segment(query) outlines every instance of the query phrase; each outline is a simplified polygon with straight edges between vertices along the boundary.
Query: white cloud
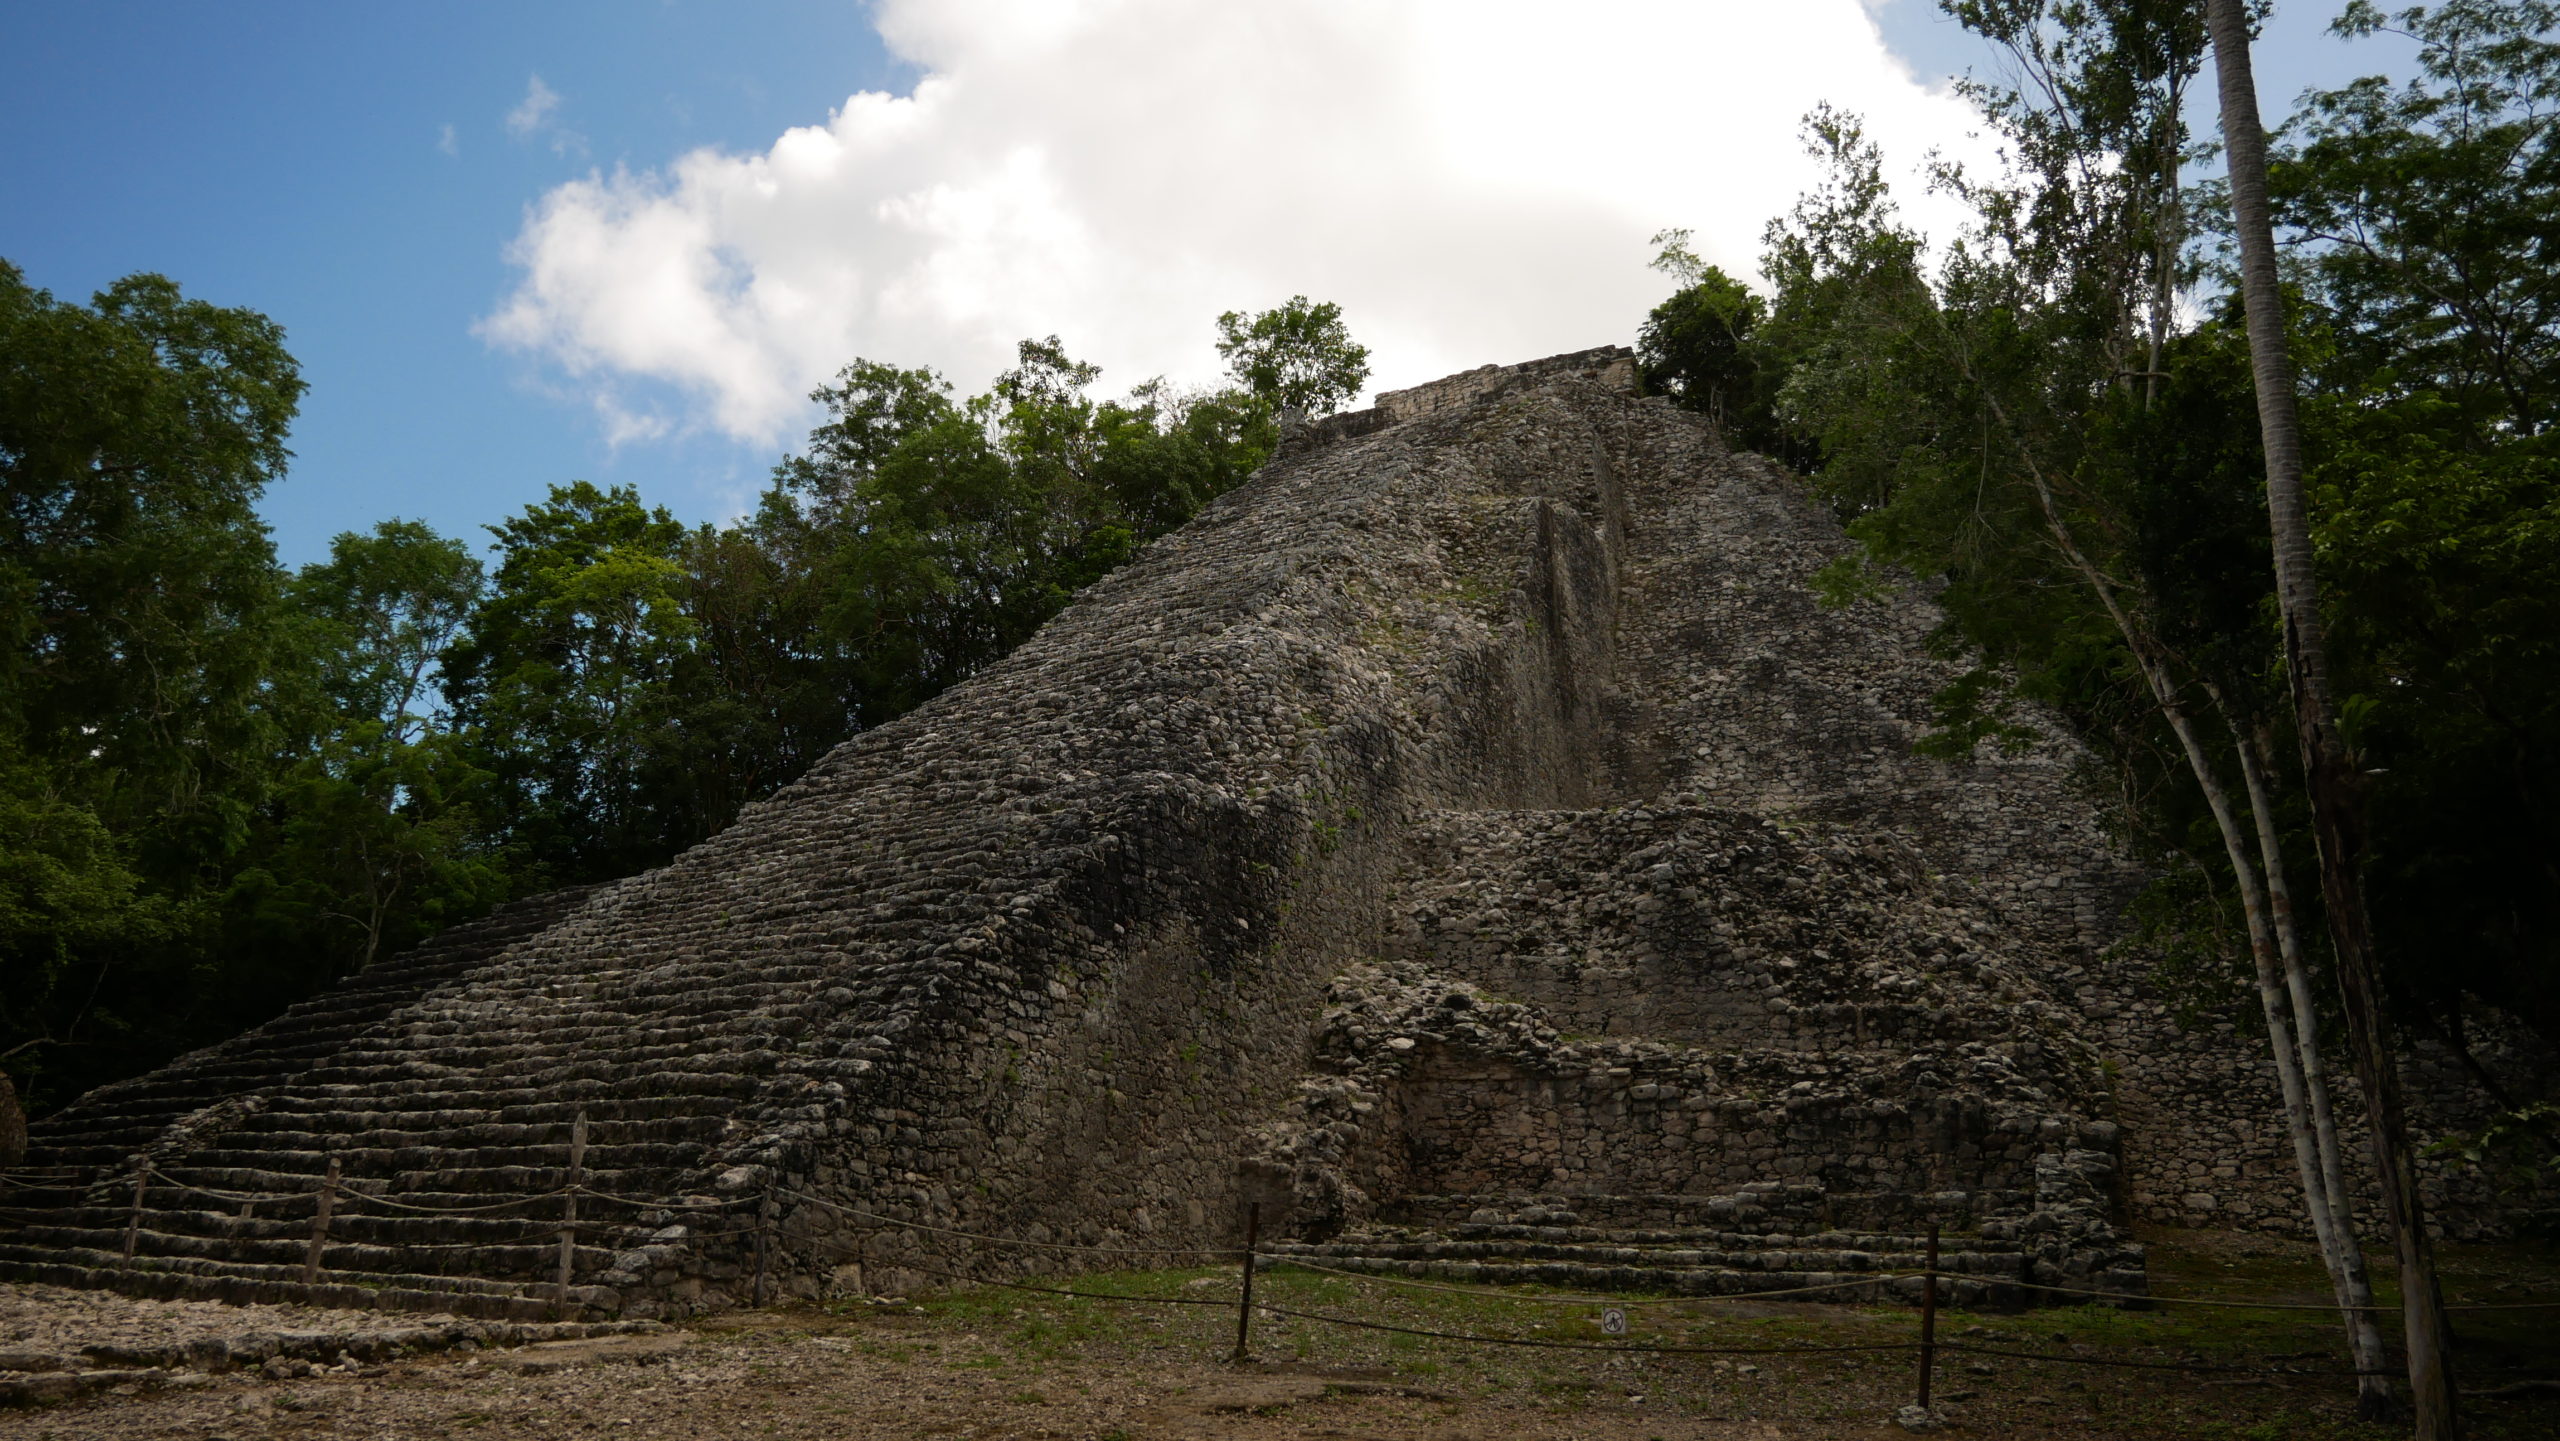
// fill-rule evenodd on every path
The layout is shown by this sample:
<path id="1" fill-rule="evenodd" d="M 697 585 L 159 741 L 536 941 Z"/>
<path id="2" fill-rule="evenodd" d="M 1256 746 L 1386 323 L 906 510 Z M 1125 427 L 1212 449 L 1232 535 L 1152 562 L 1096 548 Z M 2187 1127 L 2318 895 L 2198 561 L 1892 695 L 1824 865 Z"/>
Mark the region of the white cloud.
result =
<path id="1" fill-rule="evenodd" d="M 532 207 L 511 252 L 522 278 L 480 333 L 564 371 L 626 440 L 659 435 L 661 406 L 747 442 L 787 442 L 807 419 L 804 393 L 854 355 L 941 368 L 966 387 L 985 383 L 1021 336 L 1057 333 L 1122 386 L 1161 372 L 1183 381 L 1212 379 L 1211 320 L 1222 309 L 1268 307 L 1296 292 L 1341 303 L 1386 389 L 1476 365 L 1627 339 L 1667 282 L 1647 270 L 1647 237 L 1664 226 L 1690 225 L 1706 258 L 1751 275 L 1761 229 L 1810 179 L 1795 133 L 1799 116 L 1822 99 L 1862 112 L 1906 172 L 1932 147 L 1979 155 L 1964 104 L 1920 85 L 1888 52 L 1860 0 L 1590 0 L 1570 8 L 1493 0 L 1263 0 L 1247 6 L 1159 0 L 880 0 L 875 21 L 891 50 L 923 73 L 911 95 L 855 94 L 823 124 L 789 130 L 760 155 L 696 150 L 657 172 L 597 174 L 555 188 Z M 539 125 L 558 101 L 537 79 L 526 97 Z M 1914 180 L 1904 185 L 1905 206 L 1926 223 L 1936 215 Z"/>
<path id="2" fill-rule="evenodd" d="M 530 138 L 542 130 L 561 103 L 561 97 L 546 84 L 537 73 L 530 75 L 525 98 L 505 116 L 505 125 L 509 133 L 520 139 Z"/>
<path id="3" fill-rule="evenodd" d="M 439 152 L 449 157 L 458 157 L 459 153 L 457 129 L 452 123 L 444 123 L 440 128 L 436 147 Z"/>
<path id="4" fill-rule="evenodd" d="M 589 148 L 583 134 L 557 123 L 556 117 L 563 103 L 561 96 L 550 88 L 537 73 L 530 77 L 525 97 L 505 118 L 506 130 L 520 140 L 531 140 L 538 136 L 547 137 L 550 148 L 555 155 L 585 157 Z"/>

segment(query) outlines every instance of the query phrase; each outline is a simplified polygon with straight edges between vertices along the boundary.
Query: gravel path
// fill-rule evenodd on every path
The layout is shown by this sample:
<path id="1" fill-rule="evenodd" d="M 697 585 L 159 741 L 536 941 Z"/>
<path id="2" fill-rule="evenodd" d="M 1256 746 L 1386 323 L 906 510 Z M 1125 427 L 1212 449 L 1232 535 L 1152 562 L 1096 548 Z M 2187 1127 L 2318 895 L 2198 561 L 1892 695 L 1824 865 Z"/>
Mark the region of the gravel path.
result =
<path id="1" fill-rule="evenodd" d="M 190 1340 L 234 1337 L 253 1332 L 377 1332 L 390 1327 L 436 1327 L 460 1324 L 460 1318 L 447 1315 L 404 1314 L 396 1317 L 368 1311 L 263 1305 L 238 1306 L 208 1301 L 153 1301 L 109 1293 L 40 1285 L 0 1284 L 0 1353 L 75 1355 L 92 1346 L 135 1348 L 180 1345 Z"/>

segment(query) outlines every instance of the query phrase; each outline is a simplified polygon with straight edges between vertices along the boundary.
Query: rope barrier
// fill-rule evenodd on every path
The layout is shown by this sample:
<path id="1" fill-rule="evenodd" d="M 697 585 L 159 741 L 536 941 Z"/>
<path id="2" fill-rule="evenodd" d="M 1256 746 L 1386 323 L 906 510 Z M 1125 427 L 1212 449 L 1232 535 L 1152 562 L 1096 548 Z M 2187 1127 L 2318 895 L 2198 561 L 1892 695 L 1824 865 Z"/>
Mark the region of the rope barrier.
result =
<path id="1" fill-rule="evenodd" d="M 1042 1286 L 1000 1279 L 972 1277 L 902 1261 L 882 1263 L 897 1270 L 910 1271 L 973 1285 L 986 1285 L 1013 1290 L 1078 1299 L 1145 1304 L 1230 1308 L 1237 1303 L 1230 1297 L 1133 1296 Z M 860 1254 L 858 1250 L 838 1242 L 820 1240 L 818 1245 L 836 1250 L 840 1254 Z"/>
<path id="2" fill-rule="evenodd" d="M 2017 1286 L 2048 1293 L 2116 1301 L 2290 1311 L 2335 1312 L 2346 1308 L 2325 1304 L 2229 1301 L 2067 1288 L 2009 1278 L 1950 1272 L 1885 1273 L 1808 1287 L 1727 1294 L 1652 1298 L 1598 1298 L 1521 1294 L 1342 1269 L 1293 1256 L 1269 1255 L 1257 1260 L 1382 1284 L 1544 1304 L 1642 1306 L 1777 1299 L 1934 1276 L 1941 1280 Z M 1241 1254 L 1233 1248 L 1141 1248 L 1038 1242 L 932 1225 L 862 1210 L 793 1190 L 781 1189 L 778 1194 L 881 1225 L 1021 1248 L 1093 1254 L 1230 1257 Z M 2560 1309 L 2560 1300 L 2548 1302 L 2494 1303 L 2448 1306 L 2447 1311 Z M 2381 1313 L 2399 1308 L 2377 1304 L 2367 1308 Z"/>
<path id="3" fill-rule="evenodd" d="M 1288 1255 L 1264 1255 L 1257 1259 L 1269 1266 L 1284 1265 L 1348 1278 L 1413 1289 L 1435 1291 L 1522 1302 L 1561 1305 L 1598 1305 L 1624 1308 L 1714 1302 L 1754 1301 L 1820 1293 L 1920 1277 L 1923 1273 L 1880 1273 L 1851 1280 L 1790 1289 L 1702 1295 L 1631 1298 L 1536 1294 L 1434 1282 L 1326 1266 Z"/>
<path id="4" fill-rule="evenodd" d="M 1488 1336 L 1401 1326 L 1271 1305 L 1256 1305 L 1257 1311 L 1351 1328 L 1478 1343 L 1625 1354 L 1774 1355 L 1915 1351 L 1918 1343 L 1903 1342 L 1829 1346 L 1709 1347 L 1700 1346 L 1606 1345 L 1539 1338 Z M 1150 1304 L 1227 1308 L 1239 1304 L 1235 1297 L 1202 1297 L 1130 1296 L 1036 1285 L 1000 1279 L 971 1277 L 903 1261 L 884 1263 L 894 1268 L 975 1285 L 1079 1299 Z M 817 1244 L 847 1255 L 857 1249 L 824 1239 Z"/>
<path id="5" fill-rule="evenodd" d="M 1897 1353 L 1925 1350 L 1928 1343 L 1888 1342 L 1839 1345 L 1710 1346 L 1677 1344 L 1602 1344 L 1547 1338 L 1479 1334 L 1369 1320 L 1266 1303 L 1251 1308 L 1260 1313 L 1350 1329 L 1483 1345 L 1626 1355 L 1773 1356 Z M 1941 1271 L 1882 1273 L 1808 1287 L 1724 1295 L 1645 1298 L 1527 1294 L 1348 1270 L 1286 1255 L 1255 1258 L 1260 1264 L 1416 1290 L 1549 1305 L 1633 1307 L 1783 1298 L 1914 1279 L 1983 1280 L 1991 1279 Z M 1954 1341 L 1934 1343 L 1946 1353 L 2108 1368 L 2273 1378 L 2397 1375 L 2397 1370 L 2367 1372 L 2352 1368 L 2266 1369 L 2202 1361 L 2160 1361 L 2028 1351 Z M 1023 1248 L 1101 1255 L 1226 1256 L 1249 1254 L 1228 1248 L 1125 1247 L 1025 1241 L 901 1219 L 787 1189 L 775 1193 L 879 1226 Z M 885 1261 L 889 1267 L 950 1281 L 1063 1298 L 1126 1304 L 1227 1308 L 1241 1304 L 1238 1297 L 1128 1295 L 965 1275 L 899 1258 Z M 574 1186 L 477 1207 L 429 1207 L 350 1190 L 340 1196 L 422 1215 L 482 1214 L 576 1193 L 652 1209 L 715 1212 L 760 1198 L 714 1203 L 672 1203 L 617 1196 Z M 2345 1308 L 2311 1303 L 2227 1301 L 2204 1298 L 2141 1296 L 1997 1278 L 1989 1281 L 2052 1294 L 2242 1309 L 2324 1312 Z M 538 1229 L 523 1237 L 450 1243 L 344 1241 L 339 1244 L 397 1252 L 440 1252 L 543 1243 L 548 1229 Z M 177 1189 L 234 1201 L 299 1199 L 312 1193 L 230 1193 L 179 1181 L 155 1169 L 148 1174 Z M 2560 1301 L 2480 1304 L 2448 1308 L 2469 1311 L 2555 1309 Z M 758 1233 L 761 1222 L 694 1233 L 688 1242 Z M 822 1249 L 867 1257 L 867 1246 L 817 1237 L 812 1244 Z M 608 1223 L 615 1230 L 637 1229 L 634 1223 Z M 36 1214 L 31 1208 L 0 1208 Z"/>
<path id="6" fill-rule="evenodd" d="M 1900 1342 L 1831 1346 L 1718 1347 L 1683 1345 L 1623 1344 L 1611 1345 L 1538 1338 L 1493 1336 L 1397 1325 L 1263 1304 L 1256 1311 L 1347 1328 L 1472 1343 L 1613 1354 L 1732 1355 L 1766 1356 L 1910 1352 L 1921 1350 L 1919 1342 Z M 2342 1377 L 2369 1374 L 2351 1368 L 2266 1370 L 2198 1362 L 2157 1362 L 2025 1352 L 1939 1341 L 1939 1351 L 2094 1366 L 2281 1377 Z M 893 1262 L 895 1268 L 971 1284 L 1066 1298 L 1145 1304 L 1226 1307 L 1238 1305 L 1235 1297 L 1203 1298 L 1123 1295 L 1041 1286 L 999 1279 L 971 1277 L 905 1262 Z M 845 1252 L 839 1243 L 819 1242 Z M 2370 1374 L 2399 1375 L 2396 1370 Z"/>
<path id="7" fill-rule="evenodd" d="M 1456 1340 L 1547 1348 L 1637 1354 L 1777 1355 L 1916 1350 L 1916 1343 L 1879 1343 L 1847 1346 L 1703 1347 L 1623 1345 L 1614 1346 L 1530 1338 L 1491 1337 L 1398 1326 L 1260 1304 L 1255 1310 L 1347 1327 Z M 1228 1308 L 1238 1304 L 1235 1297 L 1202 1297 L 1130 1296 L 1043 1286 L 999 1279 L 970 1277 L 901 1261 L 886 1263 L 900 1269 L 976 1285 L 1079 1299 L 1150 1304 Z M 822 1240 L 819 1244 L 848 1254 L 853 1248 Z"/>
<path id="8" fill-rule="evenodd" d="M 331 1247 L 352 1246 L 395 1252 L 418 1251 L 463 1251 L 514 1246 L 518 1247 L 554 1244 L 558 1233 L 558 1222 L 549 1220 L 528 1220 L 525 1224 L 534 1228 L 520 1236 L 458 1242 L 413 1242 L 394 1240 L 367 1240 L 350 1237 L 332 1238 Z M 600 1247 L 617 1248 L 646 1244 L 645 1239 L 599 1235 L 592 1236 L 592 1243 Z M 684 1239 L 714 1239 L 753 1232 L 754 1226 L 743 1226 L 716 1232 L 697 1233 Z M 581 1225 L 582 1235 L 591 1228 Z"/>
<path id="9" fill-rule="evenodd" d="M 441 1207 L 402 1202 L 383 1195 L 365 1192 L 349 1187 L 337 1193 L 340 1204 L 364 1202 L 397 1210 L 429 1215 L 461 1215 L 484 1214 L 565 1195 L 566 1189 L 514 1197 L 488 1205 L 467 1207 Z M 180 1181 L 154 1169 L 150 1174 L 168 1188 L 237 1204 L 306 1200 L 313 1198 L 317 1191 L 270 1193 L 231 1192 Z"/>
<path id="10" fill-rule="evenodd" d="M 1280 1315 L 1351 1328 L 1477 1343 L 1622 1354 L 1768 1355 L 1918 1351 L 1917 1342 L 1877 1343 L 1825 1346 L 1715 1347 L 1673 1345 L 1607 1345 L 1536 1338 L 1490 1336 L 1407 1327 L 1274 1306 L 1261 1306 L 1257 1309 Z"/>
<path id="11" fill-rule="evenodd" d="M 1941 1341 L 1936 1348 L 1943 1351 L 2035 1361 L 2122 1368 L 2271 1376 L 2346 1376 L 2377 1375 L 2406 1376 L 2403 1370 L 2361 1371 L 2351 1368 L 2268 1370 L 2252 1367 L 2219 1365 L 2206 1362 L 2153 1362 L 2100 1357 L 2018 1351 Z"/>
<path id="12" fill-rule="evenodd" d="M 405 1212 L 430 1215 L 468 1215 L 485 1214 L 570 1195 L 569 1187 L 552 1191 L 525 1195 L 482 1206 L 462 1207 L 435 1207 L 396 1201 L 385 1196 L 350 1190 L 342 1193 L 342 1198 L 349 1198 Z"/>
<path id="13" fill-rule="evenodd" d="M 59 1179 L 51 1182 L 22 1180 L 5 1173 L 0 1173 L 0 1185 L 21 1189 L 38 1190 L 56 1190 L 74 1187 L 84 1187 L 88 1183 L 76 1173 L 67 1173 Z"/>
<path id="14" fill-rule="evenodd" d="M 1923 1350 L 1922 1342 L 1893 1342 L 1830 1346 L 1778 1346 L 1750 1347 L 1638 1344 L 1599 1344 L 1542 1338 L 1499 1336 L 1407 1326 L 1260 1303 L 1257 1312 L 1346 1328 L 1459 1342 L 1610 1354 L 1717 1355 L 1766 1356 L 1912 1352 Z M 2398 1370 L 2364 1371 L 2353 1368 L 2263 1368 L 2196 1361 L 2155 1361 L 2021 1351 L 1959 1342 L 1936 1342 L 1936 1351 L 2097 1367 L 2275 1378 L 2397 1376 Z M 886 1262 L 893 1268 L 962 1283 L 1065 1298 L 1125 1303 L 1226 1308 L 1240 1304 L 1237 1297 L 1133 1296 L 968 1276 L 904 1260 Z M 1627 1306 L 1697 1300 L 1747 1300 L 1759 1295 L 1645 1299 L 1506 1296 L 1473 1288 L 1404 1282 L 1417 1289 L 1561 1304 Z M 1400 1280 L 1309 1265 L 1294 1258 L 1273 1257 L 1272 1262 L 1364 1280 Z M 969 1236 L 973 1234 L 879 1217 L 890 1225 Z M 821 1239 L 814 1244 L 844 1254 L 857 1254 L 857 1248 Z M 1965 1280 L 1961 1273 L 1928 1272 L 1921 1275 Z M 2328 1310 L 2333 1308 L 2286 1303 L 2284 1309 Z M 2094 1295 L 2124 1298 L 2121 1293 L 2087 1292 Z M 1911 1279 L 1897 1274 L 1872 1280 Z"/>
<path id="15" fill-rule="evenodd" d="M 465 1215 L 489 1213 L 539 1201 L 552 1200 L 574 1193 L 644 1209 L 703 1212 L 718 1212 L 755 1201 L 754 1197 L 706 1203 L 631 1197 L 583 1186 L 563 1187 L 540 1193 L 529 1193 L 482 1206 L 435 1206 L 399 1201 L 385 1195 L 348 1188 L 340 1193 L 341 1201 L 362 1201 L 393 1209 L 431 1215 Z M 149 1174 L 169 1187 L 234 1203 L 257 1203 L 306 1199 L 317 1192 L 256 1193 L 227 1191 L 181 1180 L 155 1168 Z"/>
<path id="16" fill-rule="evenodd" d="M 2332 1303 L 2255 1301 L 2129 1293 L 1941 1271 L 1881 1273 L 1803 1287 L 1711 1295 L 1635 1298 L 1531 1294 L 1347 1269 L 1293 1255 L 1258 1256 L 1260 1266 L 1291 1266 L 1310 1272 L 1407 1289 L 1547 1305 L 1635 1307 L 1783 1299 L 1931 1277 L 2123 1303 L 2314 1313 L 2359 1309 L 2385 1313 L 2398 1308 L 2378 1303 L 2355 1309 Z M 1228 1258 L 1242 1254 L 1232 1247 L 1138 1247 L 1031 1241 L 921 1222 L 861 1209 L 788 1188 L 774 1193 L 873 1225 L 1020 1249 L 1087 1255 Z M 349 1187 L 338 1194 L 340 1204 L 362 1204 L 420 1216 L 486 1216 L 574 1194 L 646 1210 L 715 1215 L 759 1200 L 754 1196 L 707 1202 L 631 1197 L 579 1185 L 517 1196 L 478 1206 L 435 1206 L 402 1201 Z M 317 1192 L 238 1192 L 190 1183 L 151 1167 L 149 1176 L 170 1188 L 235 1204 L 304 1200 Z M 2545 1301 L 2457 1304 L 2445 1308 L 2452 1312 L 2560 1310 L 2560 1299 Z M 452 1243 L 375 1242 L 386 1249 L 455 1250 L 528 1243 L 501 1239 Z M 24 1190 L 58 1190 L 78 1182 L 70 1175 L 48 1185 L 0 1173 L 0 1183 Z M 753 1233 L 753 1224 L 714 1231 L 694 1230 L 682 1240 L 703 1241 Z M 2095 1365 L 2089 1358 L 1996 1352 L 1946 1343 L 1946 1348 Z M 43 1208 L 0 1206 L 0 1213 L 43 1218 Z M 901 1268 L 963 1281 L 975 1279 L 900 1262 Z M 1312 1319 L 1372 1328 L 1377 1324 L 1307 1315 Z M 1100 1296 L 1045 1288 L 1026 1288 L 1059 1295 Z M 618 1222 L 615 1228 L 634 1228 L 647 1223 Z M 1514 1344 L 1501 1338 L 1478 1337 L 1489 1343 Z M 1520 1338 L 1516 1344 L 1559 1345 Z M 1020 1282 L 978 1282 L 1019 1287 Z"/>
<path id="17" fill-rule="evenodd" d="M 1170 1256 L 1176 1255 L 1233 1258 L 1243 1254 L 1238 1248 L 1199 1247 L 1183 1248 L 1142 1248 L 1041 1242 L 997 1236 L 922 1223 L 861 1210 L 789 1189 L 777 1189 L 776 1194 L 796 1199 L 848 1216 L 877 1224 L 1021 1248 L 1099 1254 Z"/>
<path id="18" fill-rule="evenodd" d="M 522 1236 L 464 1242 L 416 1242 L 365 1240 L 353 1237 L 333 1236 L 328 1244 L 332 1250 L 350 1247 L 399 1253 L 429 1251 L 481 1250 L 504 1247 L 544 1244 L 557 1234 L 554 1223 L 541 1223 L 543 1228 Z"/>
<path id="19" fill-rule="evenodd" d="M 1997 1282 L 2047 1293 L 2150 1303 L 2240 1309 L 2337 1313 L 2349 1309 L 2396 1314 L 2401 1308 L 2397 1305 L 2374 1303 L 2352 1308 L 2340 1303 L 2263 1302 L 2168 1296 L 2067 1288 L 2026 1281 L 2010 1280 Z M 2479 1303 L 2444 1306 L 2447 1312 L 2560 1309 L 2560 1298 L 2551 1301 L 2514 1303 Z"/>
<path id="20" fill-rule="evenodd" d="M 170 1187 L 185 1192 L 191 1192 L 234 1203 L 307 1199 L 317 1194 L 316 1190 L 286 1193 L 259 1193 L 229 1192 L 181 1181 L 153 1167 L 148 1171 L 148 1175 Z"/>
<path id="21" fill-rule="evenodd" d="M 590 1187 L 580 1187 L 580 1194 L 645 1209 L 676 1211 L 718 1212 L 742 1205 L 754 1204 L 760 1198 L 753 1195 L 706 1203 L 692 1202 L 672 1202 L 624 1196 Z"/>

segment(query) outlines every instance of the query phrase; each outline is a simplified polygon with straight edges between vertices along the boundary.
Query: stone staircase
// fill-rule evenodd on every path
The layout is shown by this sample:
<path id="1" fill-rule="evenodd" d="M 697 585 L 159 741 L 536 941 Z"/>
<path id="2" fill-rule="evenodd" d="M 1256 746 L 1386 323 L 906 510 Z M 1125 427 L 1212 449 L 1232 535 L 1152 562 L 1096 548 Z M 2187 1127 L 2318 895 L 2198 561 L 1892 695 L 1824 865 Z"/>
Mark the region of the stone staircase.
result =
<path id="1" fill-rule="evenodd" d="M 763 1079 L 720 1040 L 732 1028 L 717 1008 L 635 1033 L 620 1002 L 554 1010 L 540 1022 L 488 1014 L 484 1003 L 437 1005 L 440 987 L 476 972 L 509 946 L 558 924 L 594 894 L 582 889 L 543 896 L 450 931 L 243 1036 L 89 1097 L 33 1128 L 43 1167 L 14 1172 L 0 1203 L 0 1278 L 99 1287 L 158 1297 L 373 1306 L 530 1321 L 619 1309 L 610 1277 L 624 1253 L 663 1240 L 690 1216 L 668 1202 Z M 696 1005 L 751 1002 L 795 977 L 766 972 L 751 985 L 685 993 Z M 309 1267 L 311 1239 L 331 1161 L 341 1169 L 316 1273 Z M 563 1226 L 575 1231 L 570 1288 L 527 1278 L 556 1274 Z M 582 1117 L 578 1210 L 572 1227 L 563 1194 Z M 388 1032 L 379 1023 L 398 1010 L 408 1023 Z"/>

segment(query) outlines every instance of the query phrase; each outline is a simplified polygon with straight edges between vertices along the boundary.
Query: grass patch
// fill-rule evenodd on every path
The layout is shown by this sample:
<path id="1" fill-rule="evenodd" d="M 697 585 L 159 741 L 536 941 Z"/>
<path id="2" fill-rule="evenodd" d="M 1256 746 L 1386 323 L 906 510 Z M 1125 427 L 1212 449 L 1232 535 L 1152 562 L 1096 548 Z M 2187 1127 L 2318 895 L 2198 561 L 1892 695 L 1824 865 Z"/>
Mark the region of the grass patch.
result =
<path id="1" fill-rule="evenodd" d="M 1627 1312 L 1627 1335 L 1603 1333 L 1599 1304 L 1531 1287 L 1495 1294 L 1416 1290 L 1278 1266 L 1257 1276 L 1251 1351 L 1265 1363 L 1419 1382 L 1476 1408 L 1625 1414 L 1628 1435 L 1649 1418 L 1882 1424 L 1916 1392 L 1917 1356 L 1907 1349 L 1719 1355 L 1554 1350 L 1412 1334 L 1430 1332 L 1595 1346 L 1756 1348 L 1906 1346 L 1917 1341 L 1918 1315 L 1912 1308 L 1611 1296 Z M 2206 1441 L 2378 1441 L 2384 1434 L 2353 1422 L 2342 1327 L 2322 1310 L 2271 1312 L 2162 1305 L 2143 1310 L 2077 1306 L 2004 1313 L 1941 1311 L 1936 1392 L 1959 1423 L 1982 1435 L 2023 1427 L 2097 1438 L 2193 1437 Z M 1079 1382 L 1084 1367 L 1136 1369 L 1221 1364 L 1235 1343 L 1235 1272 L 1230 1266 L 1085 1275 L 1040 1283 L 1087 1294 L 1063 1297 L 985 1285 L 926 1295 L 895 1309 L 858 1303 L 800 1308 L 764 1335 L 843 1334 L 868 1354 L 947 1371 L 1031 1367 L 1049 1395 Z M 2153 1291 L 2163 1298 L 2325 1300 L 2326 1276 L 2310 1247 L 2259 1237 L 2175 1231 L 2151 1234 Z M 2475 1389 L 2530 1375 L 2560 1377 L 2560 1313 L 2478 1312 L 2458 1316 L 2464 1384 Z M 2549 1247 L 2444 1247 L 2448 1298 L 2460 1304 L 2560 1295 L 2560 1254 Z M 2476 1441 L 2556 1436 L 2546 1401 L 2518 1400 L 2466 1407 Z M 2245 1368 L 2250 1374 L 2109 1370 L 2079 1363 L 2104 1357 L 2171 1365 Z M 1356 1330 L 1278 1311 L 1340 1317 L 1404 1330 Z M 2388 1258 L 2376 1258 L 2376 1278 L 2389 1290 Z M 1960 1346 L 2017 1355 L 1967 1355 Z"/>

